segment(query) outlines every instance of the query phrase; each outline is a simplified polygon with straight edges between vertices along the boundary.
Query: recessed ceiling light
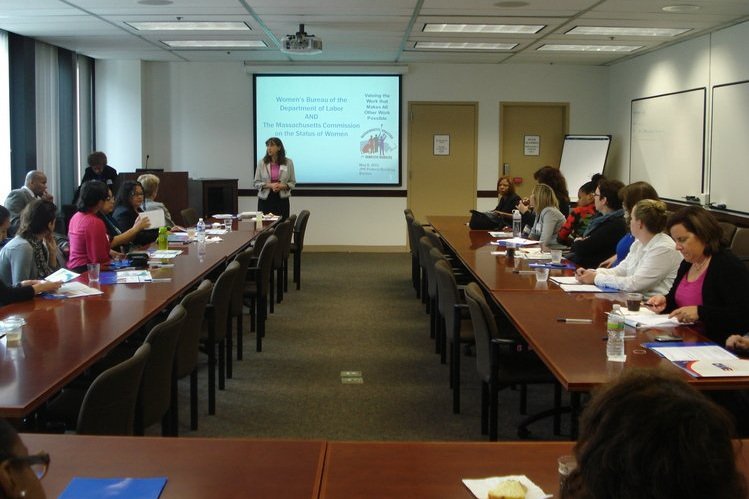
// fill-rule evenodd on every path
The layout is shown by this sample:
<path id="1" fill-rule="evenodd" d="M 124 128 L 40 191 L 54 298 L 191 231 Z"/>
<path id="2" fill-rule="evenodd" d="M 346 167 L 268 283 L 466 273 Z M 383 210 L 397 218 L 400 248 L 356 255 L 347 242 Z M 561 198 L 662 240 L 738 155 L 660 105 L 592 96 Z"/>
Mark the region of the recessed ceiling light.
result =
<path id="1" fill-rule="evenodd" d="M 631 52 L 642 47 L 643 46 L 621 45 L 590 45 L 568 44 L 545 44 L 536 50 L 543 51 L 572 52 Z"/>
<path id="2" fill-rule="evenodd" d="M 147 21 L 145 22 L 127 22 L 126 24 L 139 31 L 202 31 L 206 30 L 213 31 L 250 31 L 251 29 L 245 22 L 215 22 L 199 21 L 195 22 L 183 21 L 169 21 L 165 22 Z"/>
<path id="3" fill-rule="evenodd" d="M 173 48 L 218 48 L 222 49 L 231 48 L 264 48 L 268 46 L 263 41 L 255 40 L 176 40 L 172 41 L 168 40 L 162 40 L 163 43 Z"/>
<path id="4" fill-rule="evenodd" d="M 432 42 L 420 41 L 415 44 L 415 49 L 441 49 L 464 50 L 510 50 L 517 46 L 517 43 L 493 43 L 471 42 Z"/>
<path id="5" fill-rule="evenodd" d="M 498 7 L 507 8 L 511 8 L 524 7 L 529 5 L 529 2 L 512 0 L 503 1 L 495 2 L 494 6 Z"/>
<path id="6" fill-rule="evenodd" d="M 671 13 L 686 13 L 695 12 L 700 10 L 701 6 L 695 5 L 684 4 L 682 5 L 673 5 L 661 7 L 663 11 Z"/>
<path id="7" fill-rule="evenodd" d="M 465 33 L 488 33 L 527 34 L 533 34 L 537 33 L 545 27 L 545 25 L 523 25 L 519 24 L 515 25 L 499 24 L 457 24 L 447 23 L 443 24 L 435 23 L 429 23 L 424 25 L 423 32 Z"/>
<path id="8" fill-rule="evenodd" d="M 138 3 L 143 5 L 156 6 L 168 5 L 173 3 L 173 0 L 138 0 Z"/>
<path id="9" fill-rule="evenodd" d="M 566 32 L 567 35 L 590 35 L 613 36 L 675 36 L 687 32 L 691 28 L 663 28 L 641 27 L 615 27 L 593 26 L 578 26 Z"/>

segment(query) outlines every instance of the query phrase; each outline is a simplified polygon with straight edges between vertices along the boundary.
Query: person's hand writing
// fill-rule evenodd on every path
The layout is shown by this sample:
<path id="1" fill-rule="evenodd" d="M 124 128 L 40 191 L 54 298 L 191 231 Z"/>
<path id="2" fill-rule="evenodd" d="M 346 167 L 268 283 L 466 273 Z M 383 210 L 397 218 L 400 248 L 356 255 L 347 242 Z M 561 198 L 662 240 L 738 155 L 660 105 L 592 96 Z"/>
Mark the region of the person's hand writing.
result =
<path id="1" fill-rule="evenodd" d="M 671 312 L 669 315 L 670 318 L 676 318 L 679 322 L 683 323 L 690 322 L 694 322 L 699 319 L 697 306 L 688 306 L 684 307 L 681 307 Z"/>
<path id="2" fill-rule="evenodd" d="M 667 301 L 665 296 L 661 295 L 655 295 L 648 299 L 645 304 L 648 307 L 655 313 L 661 313 L 665 309 Z"/>
<path id="3" fill-rule="evenodd" d="M 31 286 L 34 290 L 35 294 L 39 294 L 45 292 L 54 291 L 58 289 L 62 286 L 63 282 L 56 282 L 41 280 L 27 280 L 21 282 L 21 286 Z"/>
<path id="4" fill-rule="evenodd" d="M 726 341 L 726 348 L 736 350 L 749 350 L 749 338 L 739 334 L 735 334 L 728 337 Z"/>
<path id="5" fill-rule="evenodd" d="M 577 281 L 586 284 L 594 284 L 595 280 L 596 272 L 595 270 L 587 269 L 583 269 L 582 273 L 576 275 Z"/>

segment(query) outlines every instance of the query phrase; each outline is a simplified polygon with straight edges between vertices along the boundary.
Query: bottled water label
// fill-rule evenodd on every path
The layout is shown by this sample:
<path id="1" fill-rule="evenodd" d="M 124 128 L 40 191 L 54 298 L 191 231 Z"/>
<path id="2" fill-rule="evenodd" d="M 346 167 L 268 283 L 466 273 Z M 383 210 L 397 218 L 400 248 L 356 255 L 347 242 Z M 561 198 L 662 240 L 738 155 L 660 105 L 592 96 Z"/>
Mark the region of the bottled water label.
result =
<path id="1" fill-rule="evenodd" d="M 618 314 L 609 314 L 607 322 L 607 343 L 606 350 L 608 360 L 613 361 L 622 362 L 626 360 L 624 340 L 624 317 Z"/>

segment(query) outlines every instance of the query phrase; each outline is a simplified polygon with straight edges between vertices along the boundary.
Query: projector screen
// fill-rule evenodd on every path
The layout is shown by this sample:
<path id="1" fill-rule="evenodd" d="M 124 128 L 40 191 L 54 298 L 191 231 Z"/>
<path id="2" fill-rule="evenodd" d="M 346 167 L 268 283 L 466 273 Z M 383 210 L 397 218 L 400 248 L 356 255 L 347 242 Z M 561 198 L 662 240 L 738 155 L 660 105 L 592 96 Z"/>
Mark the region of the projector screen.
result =
<path id="1" fill-rule="evenodd" d="M 272 136 L 282 140 L 287 155 L 294 163 L 297 185 L 356 186 L 401 186 L 400 122 L 401 96 L 399 75 L 307 75 L 255 74 L 254 79 L 254 123 L 256 160 L 262 159 L 266 153 L 265 141 Z"/>

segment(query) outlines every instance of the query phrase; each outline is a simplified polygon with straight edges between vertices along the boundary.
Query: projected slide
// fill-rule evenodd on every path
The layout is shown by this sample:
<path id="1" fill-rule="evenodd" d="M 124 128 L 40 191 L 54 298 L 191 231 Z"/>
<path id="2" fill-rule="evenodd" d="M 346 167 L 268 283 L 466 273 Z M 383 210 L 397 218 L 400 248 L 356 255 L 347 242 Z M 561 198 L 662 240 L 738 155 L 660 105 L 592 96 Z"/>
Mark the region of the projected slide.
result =
<path id="1" fill-rule="evenodd" d="M 278 137 L 283 141 L 287 156 L 293 159 L 298 185 L 400 185 L 400 77 L 396 75 L 326 75 L 322 76 L 294 75 L 254 75 L 254 92 L 256 161 L 265 155 L 265 141 L 270 137 Z"/>

